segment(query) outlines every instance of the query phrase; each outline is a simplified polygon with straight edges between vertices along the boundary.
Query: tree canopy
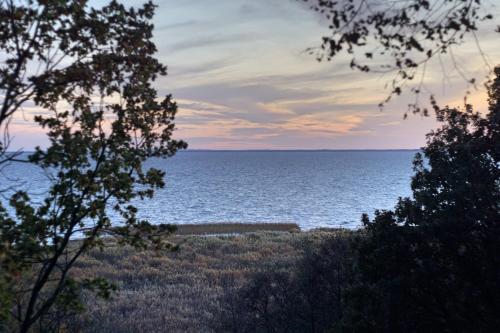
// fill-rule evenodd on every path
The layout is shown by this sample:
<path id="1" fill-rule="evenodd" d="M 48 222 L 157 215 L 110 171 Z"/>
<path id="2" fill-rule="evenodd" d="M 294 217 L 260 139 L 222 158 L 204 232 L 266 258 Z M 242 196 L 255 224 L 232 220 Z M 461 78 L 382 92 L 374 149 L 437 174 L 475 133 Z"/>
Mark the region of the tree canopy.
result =
<path id="1" fill-rule="evenodd" d="M 486 66 L 490 66 L 480 46 L 481 36 L 476 35 L 484 21 L 490 21 L 494 18 L 491 4 L 480 0 L 441 0 L 437 1 L 419 0 L 396 1 L 358 0 L 335 1 L 331 0 L 303 0 L 310 4 L 311 8 L 322 15 L 328 23 L 331 34 L 323 37 L 320 48 L 310 48 L 309 52 L 316 55 L 317 59 L 330 61 L 343 52 L 351 56 L 350 67 L 365 72 L 394 73 L 389 95 L 379 106 L 383 106 L 392 96 L 401 94 L 404 89 L 409 89 L 417 95 L 417 100 L 409 105 L 409 111 L 427 113 L 428 109 L 418 104 L 418 95 L 423 92 L 427 63 L 437 57 L 444 72 L 443 62 L 453 63 L 454 68 L 470 86 L 474 86 L 478 78 L 468 77 L 454 57 L 454 49 L 462 44 L 467 38 L 472 39 Z M 441 59 L 445 55 L 449 55 L 447 59 Z M 500 33 L 500 26 L 495 30 Z M 411 86 L 413 80 L 418 81 Z"/>
<path id="2" fill-rule="evenodd" d="M 46 131 L 49 141 L 48 148 L 37 147 L 27 158 L 7 151 L 9 139 L 1 147 L 4 163 L 31 163 L 42 169 L 49 176 L 50 188 L 41 203 L 35 203 L 26 190 L 16 190 L 0 207 L 0 304 L 2 323 L 26 333 L 35 324 L 43 330 L 55 329 L 60 314 L 80 308 L 77 295 L 83 287 L 97 289 L 99 295 L 106 296 L 113 287 L 104 280 L 70 276 L 71 269 L 80 256 L 91 248 L 103 246 L 103 238 L 113 236 L 118 243 L 139 246 L 171 246 L 158 236 L 173 230 L 168 226 L 152 226 L 149 222 L 137 218 L 137 208 L 129 203 L 133 198 L 150 198 L 156 189 L 164 186 L 164 173 L 157 169 L 145 167 L 144 162 L 150 158 L 166 158 L 187 145 L 172 138 L 177 107 L 171 96 L 160 97 L 152 84 L 155 79 L 166 74 L 166 67 L 155 58 L 156 47 L 152 40 L 154 5 L 149 2 L 138 8 L 127 8 L 114 0 L 101 8 L 90 7 L 87 1 L 0 1 L 0 51 L 5 59 L 0 67 L 0 123 L 3 131 L 8 131 L 9 120 L 29 101 L 41 110 L 34 121 Z M 118 213 L 122 220 L 110 221 L 110 210 Z"/>
<path id="3" fill-rule="evenodd" d="M 443 125 L 429 134 L 427 144 L 423 149 L 423 156 L 419 153 L 414 160 L 415 175 L 412 180 L 413 197 L 400 199 L 394 211 L 379 211 L 372 222 L 365 215 L 363 219 L 366 234 L 358 243 L 357 280 L 351 295 L 352 306 L 346 319 L 349 329 L 369 331 L 400 332 L 448 331 L 453 332 L 492 332 L 500 325 L 497 310 L 500 306 L 499 299 L 500 263 L 498 255 L 500 248 L 500 136 L 500 93 L 500 67 L 495 69 L 496 77 L 489 87 L 489 111 L 485 116 L 475 112 L 470 104 L 465 110 L 435 108 L 438 119 Z"/>

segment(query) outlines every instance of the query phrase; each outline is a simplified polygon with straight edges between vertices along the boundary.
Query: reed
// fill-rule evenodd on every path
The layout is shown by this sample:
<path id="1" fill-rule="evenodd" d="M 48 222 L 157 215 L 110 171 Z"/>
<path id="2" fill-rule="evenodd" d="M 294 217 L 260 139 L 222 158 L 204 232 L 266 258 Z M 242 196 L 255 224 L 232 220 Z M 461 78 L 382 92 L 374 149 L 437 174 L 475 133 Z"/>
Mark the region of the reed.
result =
<path id="1" fill-rule="evenodd" d="M 211 235 L 220 234 L 238 234 L 263 231 L 284 232 L 300 232 L 300 227 L 294 223 L 211 223 L 207 224 L 185 224 L 177 225 L 176 235 L 198 235 L 213 234 Z"/>
<path id="2" fill-rule="evenodd" d="M 220 306 L 220 298 L 226 287 L 237 288 L 245 283 L 254 272 L 276 267 L 292 271 L 303 254 L 305 244 L 318 244 L 328 237 L 341 237 L 349 231 L 342 230 L 295 232 L 285 232 L 269 231 L 247 232 L 253 228 L 263 227 L 262 224 L 252 225 L 225 224 L 198 229 L 187 226 L 181 228 L 182 232 L 212 233 L 214 237 L 205 237 L 193 235 L 175 235 L 170 239 L 179 245 L 179 251 L 138 251 L 132 248 L 112 246 L 99 250 L 95 250 L 82 258 L 73 274 L 77 276 L 102 276 L 117 285 L 118 289 L 110 300 L 99 300 L 89 294 L 85 299 L 86 311 L 70 322 L 71 331 L 84 332 L 215 332 L 209 325 Z M 288 224 L 281 224 L 273 227 L 289 231 L 292 225 Z M 223 232 L 227 235 L 217 235 L 215 231 Z M 242 234 L 230 235 L 237 232 Z"/>

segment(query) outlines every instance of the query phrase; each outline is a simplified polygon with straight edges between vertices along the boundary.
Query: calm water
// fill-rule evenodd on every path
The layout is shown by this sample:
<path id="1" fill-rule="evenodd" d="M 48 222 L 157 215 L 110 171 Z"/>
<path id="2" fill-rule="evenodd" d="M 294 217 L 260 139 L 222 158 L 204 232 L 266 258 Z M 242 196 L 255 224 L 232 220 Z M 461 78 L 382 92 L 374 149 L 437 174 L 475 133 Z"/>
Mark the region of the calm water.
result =
<path id="1" fill-rule="evenodd" d="M 168 160 L 153 160 L 148 163 L 167 172 L 167 187 L 157 192 L 154 199 L 136 203 L 141 210 L 141 216 L 160 223 L 246 222 L 296 222 L 304 229 L 327 226 L 357 227 L 360 223 L 360 215 L 364 212 L 372 214 L 375 209 L 393 208 L 398 196 L 410 196 L 411 161 L 416 151 L 215 151 L 210 152 L 196 151 L 185 151 Z M 36 196 L 44 192 L 48 183 L 45 176 L 34 170 L 32 166 L 18 165 L 9 168 L 12 176 L 22 180 L 25 187 Z"/>

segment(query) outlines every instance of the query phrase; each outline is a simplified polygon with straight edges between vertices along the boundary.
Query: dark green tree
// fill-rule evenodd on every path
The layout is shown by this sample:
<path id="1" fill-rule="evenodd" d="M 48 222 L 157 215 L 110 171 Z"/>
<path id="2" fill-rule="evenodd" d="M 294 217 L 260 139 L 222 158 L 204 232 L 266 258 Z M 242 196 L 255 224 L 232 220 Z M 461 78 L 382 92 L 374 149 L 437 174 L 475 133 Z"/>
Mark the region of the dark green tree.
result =
<path id="1" fill-rule="evenodd" d="M 45 129 L 50 143 L 48 148 L 39 148 L 27 158 L 7 151 L 9 139 L 0 148 L 3 163 L 31 163 L 43 169 L 50 179 L 50 188 L 41 203 L 34 203 L 26 191 L 16 191 L 0 208 L 0 329 L 28 332 L 36 327 L 43 332 L 57 328 L 61 315 L 79 308 L 78 295 L 83 287 L 96 289 L 98 295 L 107 296 L 113 287 L 106 280 L 71 276 L 71 269 L 81 255 L 93 248 L 102 246 L 104 237 L 113 236 L 118 243 L 139 246 L 171 246 L 160 236 L 173 230 L 168 226 L 154 226 L 136 217 L 137 209 L 129 203 L 133 199 L 151 198 L 155 189 L 164 186 L 162 171 L 144 166 L 146 159 L 168 157 L 186 146 L 184 142 L 171 139 L 177 106 L 170 96 L 159 97 L 152 84 L 155 79 L 166 74 L 166 68 L 154 56 L 156 48 L 152 40 L 154 5 L 149 2 L 138 8 L 127 8 L 114 0 L 102 8 L 91 8 L 85 0 L 63 1 L 0 1 L 0 50 L 3 60 L 0 69 L 0 124 L 4 137 L 8 137 L 8 123 L 27 101 L 44 110 L 34 120 Z M 111 222 L 110 211 L 122 218 Z"/>
<path id="2" fill-rule="evenodd" d="M 421 332 L 428 331 L 451 332 L 493 332 L 500 327 L 498 312 L 500 308 L 500 195 L 500 68 L 495 68 L 496 77 L 489 85 L 489 113 L 482 115 L 473 111 L 472 105 L 463 110 L 447 108 L 436 110 L 437 118 L 444 125 L 429 134 L 427 144 L 423 149 L 424 156 L 418 154 L 414 161 L 415 174 L 412 181 L 413 198 L 400 199 L 395 210 L 378 212 L 372 222 L 364 215 L 365 234 L 358 243 L 357 268 L 357 284 L 352 288 L 350 310 L 346 319 L 346 331 Z"/>

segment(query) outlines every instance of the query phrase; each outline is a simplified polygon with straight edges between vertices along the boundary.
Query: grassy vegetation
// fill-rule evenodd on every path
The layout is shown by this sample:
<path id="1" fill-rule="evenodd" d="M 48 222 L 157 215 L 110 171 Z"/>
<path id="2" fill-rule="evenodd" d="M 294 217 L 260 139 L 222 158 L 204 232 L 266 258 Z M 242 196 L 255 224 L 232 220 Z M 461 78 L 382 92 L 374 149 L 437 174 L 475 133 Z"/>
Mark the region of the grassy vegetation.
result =
<path id="1" fill-rule="evenodd" d="M 298 233 L 280 232 L 259 232 L 239 235 L 199 236 L 174 236 L 173 241 L 181 245 L 177 252 L 156 252 L 148 251 L 138 252 L 132 248 L 110 247 L 102 251 L 96 250 L 82 258 L 73 274 L 78 275 L 105 277 L 117 285 L 118 289 L 110 301 L 96 300 L 92 297 L 86 297 L 87 311 L 71 322 L 71 329 L 87 332 L 212 332 L 216 330 L 213 324 L 219 310 L 221 299 L 228 288 L 237 288 L 245 283 L 251 275 L 260 270 L 265 270 L 272 266 L 292 271 L 294 266 L 302 256 L 305 249 L 320 243 L 329 237 L 340 237 L 349 232 L 340 230 L 323 230 Z"/>
<path id="2" fill-rule="evenodd" d="M 294 223 L 212 223 L 208 224 L 187 224 L 177 225 L 176 235 L 195 235 L 193 234 L 201 235 L 228 234 L 236 234 L 263 231 L 280 231 L 284 232 L 289 231 L 300 231 L 300 227 Z"/>

